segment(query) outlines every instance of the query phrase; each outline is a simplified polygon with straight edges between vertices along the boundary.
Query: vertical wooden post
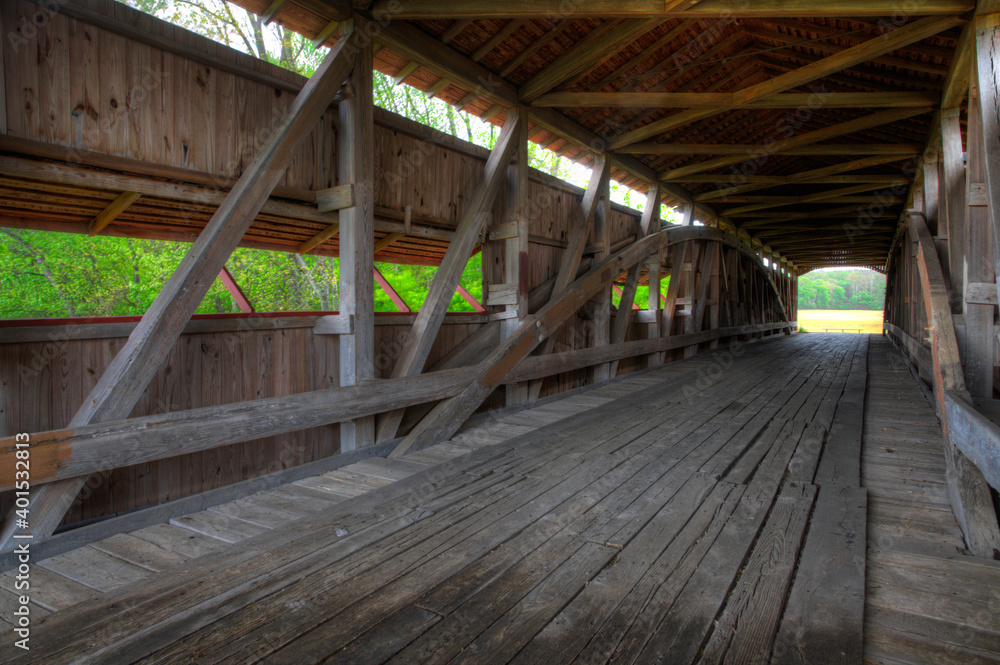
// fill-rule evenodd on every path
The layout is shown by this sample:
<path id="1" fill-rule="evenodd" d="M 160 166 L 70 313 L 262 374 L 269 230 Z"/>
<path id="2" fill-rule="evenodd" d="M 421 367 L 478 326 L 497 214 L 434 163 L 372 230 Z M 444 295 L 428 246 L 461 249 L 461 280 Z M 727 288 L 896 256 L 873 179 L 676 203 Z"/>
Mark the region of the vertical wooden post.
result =
<path id="1" fill-rule="evenodd" d="M 661 253 L 659 252 L 648 258 L 647 262 L 648 284 L 648 303 L 647 308 L 652 320 L 647 326 L 647 339 L 657 339 L 660 335 L 660 325 L 661 311 L 660 302 L 661 282 L 660 278 L 661 268 Z M 664 355 L 662 351 L 650 354 L 647 358 L 647 366 L 652 367 L 662 364 Z"/>
<path id="2" fill-rule="evenodd" d="M 506 314 L 510 317 L 501 321 L 500 334 L 502 339 L 509 337 L 520 325 L 528 314 L 529 272 L 528 262 L 529 252 L 529 222 L 526 212 L 526 203 L 528 184 L 528 158 L 527 154 L 528 132 L 527 107 L 521 106 L 516 111 L 519 117 L 515 161 L 507 168 L 506 197 L 506 208 L 507 222 L 515 225 L 518 235 L 504 240 L 504 283 L 517 285 L 516 303 L 506 305 Z M 524 404 L 528 399 L 528 383 L 523 382 L 506 385 L 506 407 Z"/>
<path id="3" fill-rule="evenodd" d="M 994 284 L 993 224 L 990 218 L 989 199 L 987 188 L 982 117 L 979 101 L 980 96 L 974 70 L 970 85 L 967 134 L 968 138 L 967 159 L 967 232 L 966 289 L 975 284 Z M 993 320 L 995 305 L 965 302 L 965 350 L 964 363 L 967 388 L 973 397 L 992 398 L 994 354 Z"/>
<path id="4" fill-rule="evenodd" d="M 658 252 L 647 259 L 646 264 L 648 287 L 647 310 L 650 314 L 651 322 L 647 324 L 647 339 L 659 338 L 660 309 L 660 276 L 662 257 L 662 252 Z M 660 188 L 658 182 L 649 186 L 643 216 L 640 222 L 640 232 L 642 236 L 659 231 L 660 226 Z M 652 367 L 663 363 L 663 352 L 651 353 L 647 358 L 647 366 Z"/>
<path id="5" fill-rule="evenodd" d="M 610 169 L 601 182 L 600 192 L 602 197 L 595 212 L 594 225 L 594 240 L 600 246 L 595 257 L 595 261 L 600 262 L 610 254 L 611 211 L 610 188 Z M 611 328 L 610 310 L 612 301 L 610 281 L 593 300 L 594 305 L 593 324 L 593 347 L 604 346 L 610 344 Z M 602 363 L 594 367 L 594 383 L 600 382 L 611 378 L 611 368 L 609 363 Z"/>
<path id="6" fill-rule="evenodd" d="M 798 270 L 793 267 L 793 271 L 791 281 L 792 287 L 791 292 L 792 314 L 793 321 L 797 322 L 798 305 L 797 302 Z"/>
<path id="7" fill-rule="evenodd" d="M 965 289 L 964 265 L 966 253 L 966 175 L 964 161 L 959 108 L 943 110 L 941 116 L 942 148 L 942 186 L 946 194 L 939 200 L 939 228 L 946 227 L 949 263 L 950 300 L 953 314 L 961 314 L 964 310 L 963 305 Z"/>
<path id="8" fill-rule="evenodd" d="M 988 208 L 994 239 L 994 273 L 1000 274 L 1000 225 L 1000 94 L 998 78 L 1000 70 L 1000 14 L 990 14 L 977 17 L 976 44 L 976 63 L 979 98 L 978 110 L 983 141 L 981 147 L 985 177 Z M 1000 297 L 1000 285 L 996 286 Z M 970 99 L 970 116 L 972 111 Z"/>
<path id="9" fill-rule="evenodd" d="M 923 210 L 931 235 L 939 236 L 938 222 L 939 216 L 939 185 L 938 181 L 939 157 L 937 152 L 927 152 L 924 156 L 922 167 L 923 175 Z"/>
<path id="10" fill-rule="evenodd" d="M 708 329 L 717 329 L 720 325 L 721 294 L 720 281 L 720 269 L 722 257 L 722 245 L 714 242 L 711 249 L 712 256 L 708 288 L 706 295 L 708 302 L 705 303 L 708 309 Z M 709 344 L 709 349 L 716 349 L 719 345 L 719 339 L 713 339 Z"/>
<path id="11" fill-rule="evenodd" d="M 687 246 L 694 243 L 686 242 L 679 245 L 674 249 L 671 266 L 671 270 L 661 320 L 660 334 L 665 337 L 670 336 L 673 331 L 676 308 L 676 303 L 681 286 Z"/>
<path id="12" fill-rule="evenodd" d="M 681 225 L 684 226 L 692 225 L 694 220 L 694 202 L 682 204 L 681 213 Z"/>
<path id="13" fill-rule="evenodd" d="M 354 96 L 339 103 L 340 129 L 338 145 L 339 184 L 354 184 L 355 206 L 340 211 L 340 313 L 354 319 L 353 333 L 339 335 L 340 386 L 353 385 L 361 381 L 374 378 L 374 201 L 373 197 L 374 171 L 372 45 L 369 39 L 366 44 L 359 47 L 351 80 Z M 340 423 L 341 450 L 345 452 L 375 444 L 374 417 L 370 416 Z"/>

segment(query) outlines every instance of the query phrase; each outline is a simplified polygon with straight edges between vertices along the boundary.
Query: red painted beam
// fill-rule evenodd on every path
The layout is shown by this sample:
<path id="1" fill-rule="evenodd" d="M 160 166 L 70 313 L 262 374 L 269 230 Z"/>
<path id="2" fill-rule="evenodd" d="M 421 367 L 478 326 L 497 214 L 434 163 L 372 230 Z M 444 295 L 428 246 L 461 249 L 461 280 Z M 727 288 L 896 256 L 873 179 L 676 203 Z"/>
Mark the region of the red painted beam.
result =
<path id="1" fill-rule="evenodd" d="M 383 290 L 390 298 L 399 310 L 404 313 L 411 313 L 412 311 L 408 305 L 394 289 L 377 267 L 373 267 L 374 275 L 375 280 Z"/>
<path id="2" fill-rule="evenodd" d="M 224 265 L 218 276 L 232 297 L 233 297 L 241 311 L 247 313 L 252 313 L 256 311 L 234 278 Z"/>
<path id="3" fill-rule="evenodd" d="M 624 293 L 622 290 L 617 284 L 613 284 L 613 287 L 616 293 L 620 296 Z M 631 308 L 634 310 L 642 310 L 634 301 Z"/>
<path id="4" fill-rule="evenodd" d="M 457 287 L 456 292 L 479 313 L 488 313 L 484 306 L 469 293 L 464 287 L 459 284 Z"/>

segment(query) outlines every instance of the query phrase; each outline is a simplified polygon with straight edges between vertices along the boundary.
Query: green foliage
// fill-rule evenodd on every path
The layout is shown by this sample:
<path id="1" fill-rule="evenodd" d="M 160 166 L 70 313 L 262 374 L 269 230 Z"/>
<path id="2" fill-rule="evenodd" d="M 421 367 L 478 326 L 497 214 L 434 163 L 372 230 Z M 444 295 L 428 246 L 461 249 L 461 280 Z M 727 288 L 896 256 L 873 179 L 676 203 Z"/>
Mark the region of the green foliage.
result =
<path id="1" fill-rule="evenodd" d="M 875 271 L 858 269 L 859 270 L 828 270 L 814 271 L 798 278 L 798 309 L 867 310 L 879 310 L 883 308 L 885 295 L 885 277 Z"/>
<path id="2" fill-rule="evenodd" d="M 0 228 L 0 318 L 43 318 L 47 317 L 141 315 L 147 310 L 190 246 L 182 243 L 114 237 L 91 237 L 73 234 Z M 330 311 L 339 309 L 339 262 L 336 258 L 237 248 L 226 265 L 257 311 Z M 420 309 L 437 268 L 379 263 L 377 267 L 412 310 Z M 238 307 L 220 280 L 216 279 L 197 311 L 201 313 L 239 312 Z M 481 255 L 471 258 L 463 273 L 460 283 L 482 303 Z M 375 284 L 375 311 L 398 311 L 391 299 Z M 451 303 L 451 311 L 474 311 L 470 304 L 456 294 Z"/>

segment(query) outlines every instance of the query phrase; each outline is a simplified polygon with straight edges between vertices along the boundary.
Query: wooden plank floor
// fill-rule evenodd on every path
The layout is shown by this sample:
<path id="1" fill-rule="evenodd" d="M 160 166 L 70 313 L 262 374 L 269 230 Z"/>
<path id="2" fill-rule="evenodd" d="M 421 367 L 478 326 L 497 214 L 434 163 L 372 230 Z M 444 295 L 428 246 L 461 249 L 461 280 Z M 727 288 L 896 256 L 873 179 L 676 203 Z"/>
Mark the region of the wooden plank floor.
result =
<path id="1" fill-rule="evenodd" d="M 538 407 L 473 419 L 454 439 L 407 455 L 401 459 L 373 457 L 318 476 L 275 487 L 163 523 L 114 536 L 35 563 L 33 576 L 39 581 L 29 607 L 36 619 L 100 596 L 123 585 L 158 573 L 177 564 L 221 551 L 268 530 L 278 528 L 319 513 L 333 505 L 454 458 L 482 446 L 497 443 L 556 422 L 640 389 L 650 384 L 710 362 L 693 359 L 657 370 L 655 379 L 641 375 L 603 385 L 557 400 L 543 400 Z M 17 572 L 0 572 L 0 609 L 18 606 Z M 0 622 L 9 623 L 14 615 L 0 612 Z"/>
<path id="2" fill-rule="evenodd" d="M 92 553 L 91 581 L 75 591 L 92 596 L 43 617 L 34 616 L 31 651 L 12 662 L 175 663 L 347 663 L 525 663 L 862 662 L 863 655 L 912 662 L 904 651 L 862 636 L 866 610 L 866 534 L 877 540 L 892 524 L 871 531 L 866 524 L 869 492 L 862 488 L 861 451 L 875 432 L 863 414 L 878 383 L 867 378 L 892 351 L 865 336 L 809 334 L 710 353 L 517 414 L 481 419 L 447 442 L 398 463 L 375 459 L 201 513 L 95 545 L 89 549 L 144 571 L 142 578 L 102 581 L 92 573 L 107 561 Z M 920 635 L 927 617 L 910 611 L 905 630 Z M 899 563 L 885 558 L 868 575 L 892 575 Z M 78 560 L 78 570 L 61 572 L 83 577 L 87 568 Z M 875 556 L 901 555 L 880 545 Z M 52 564 L 34 570 L 61 575 Z M 924 569 L 907 567 L 912 578 Z"/>
<path id="3" fill-rule="evenodd" d="M 1000 663 L 1000 562 L 966 555 L 962 534 L 948 503 L 940 424 L 903 360 L 885 338 L 872 336 L 863 453 L 863 482 L 869 494 L 865 656 L 872 662 L 887 665 L 902 663 Z"/>

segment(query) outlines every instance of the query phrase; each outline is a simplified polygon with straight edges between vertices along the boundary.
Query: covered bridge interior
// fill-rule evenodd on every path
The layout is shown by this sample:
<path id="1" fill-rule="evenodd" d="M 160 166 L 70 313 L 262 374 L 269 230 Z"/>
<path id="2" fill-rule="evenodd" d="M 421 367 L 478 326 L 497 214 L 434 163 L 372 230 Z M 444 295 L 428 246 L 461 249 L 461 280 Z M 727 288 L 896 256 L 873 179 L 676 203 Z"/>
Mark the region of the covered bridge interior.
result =
<path id="1" fill-rule="evenodd" d="M 492 2 L 484 0 L 234 0 L 330 49 L 309 80 L 109 0 L 11 0 L 0 3 L 0 227 L 188 241 L 185 258 L 142 317 L 0 321 L 0 618 L 3 662 L 576 663 L 983 663 L 1000 661 L 1000 448 L 997 341 L 1000 174 L 1000 2 L 965 0 L 663 0 Z M 339 311 L 192 315 L 237 246 L 339 258 Z M 796 333 L 796 279 L 810 270 L 841 266 L 867 267 L 887 275 L 884 335 Z M 500 135 L 489 151 L 373 106 L 374 69 L 498 126 Z M 426 299 L 417 312 L 374 313 L 374 261 L 438 266 Z M 583 190 L 528 167 L 529 141 L 591 169 Z M 464 267 L 473 255 L 482 257 L 483 301 L 474 314 L 447 312 Z M 645 197 L 641 212 L 611 202 L 612 179 Z M 637 308 L 636 291 L 649 285 L 648 307 Z"/>

